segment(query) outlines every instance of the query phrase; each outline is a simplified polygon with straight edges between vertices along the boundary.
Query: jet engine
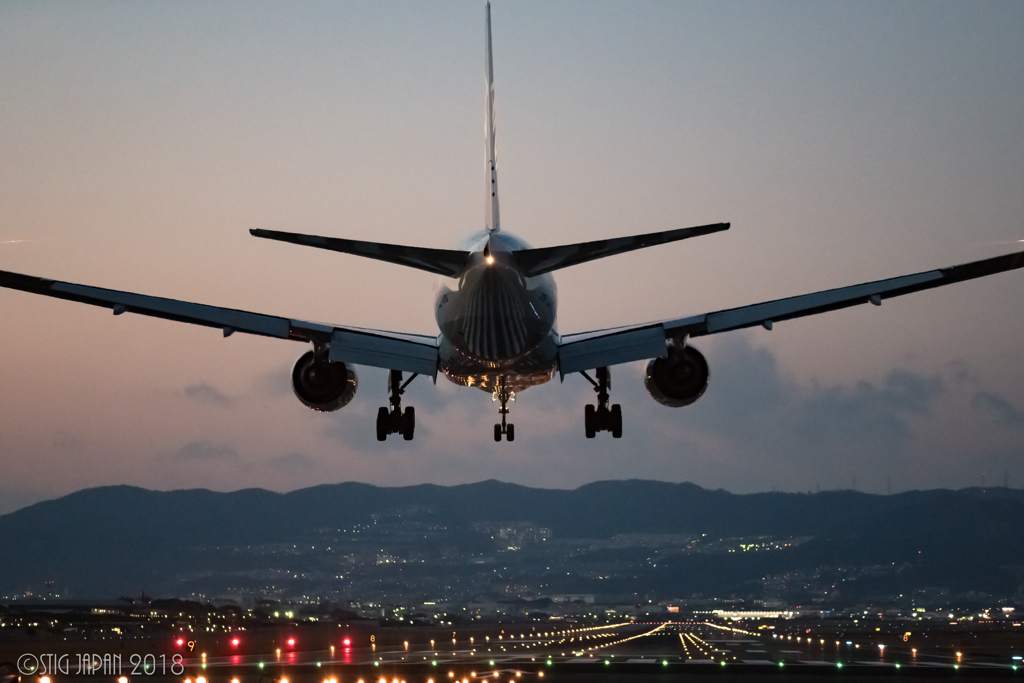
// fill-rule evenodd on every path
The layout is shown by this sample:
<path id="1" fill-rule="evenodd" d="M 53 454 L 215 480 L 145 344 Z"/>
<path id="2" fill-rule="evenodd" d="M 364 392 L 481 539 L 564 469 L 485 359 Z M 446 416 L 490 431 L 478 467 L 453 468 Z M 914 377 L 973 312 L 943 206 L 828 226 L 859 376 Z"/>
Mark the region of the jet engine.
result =
<path id="1" fill-rule="evenodd" d="M 292 382 L 295 395 L 307 407 L 320 412 L 330 412 L 342 408 L 351 401 L 357 390 L 357 378 L 354 370 L 342 363 L 336 363 L 317 358 L 311 350 L 305 354 L 297 361 L 292 374 Z"/>
<path id="2" fill-rule="evenodd" d="M 709 384 L 709 368 L 703 355 L 693 347 L 669 345 L 667 357 L 653 359 L 648 363 L 645 380 L 645 385 L 652 398 L 663 405 L 671 407 L 683 407 L 691 404 L 701 397 Z"/>

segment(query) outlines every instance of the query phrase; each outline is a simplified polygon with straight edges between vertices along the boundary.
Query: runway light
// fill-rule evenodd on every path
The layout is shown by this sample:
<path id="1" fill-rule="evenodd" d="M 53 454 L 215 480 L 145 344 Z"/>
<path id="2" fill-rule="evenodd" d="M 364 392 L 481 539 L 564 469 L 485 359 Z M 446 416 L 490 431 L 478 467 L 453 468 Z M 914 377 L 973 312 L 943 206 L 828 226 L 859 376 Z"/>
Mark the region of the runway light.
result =
<path id="1" fill-rule="evenodd" d="M 124 676 L 122 676 L 118 678 L 118 683 L 128 683 L 128 678 Z"/>
<path id="2" fill-rule="evenodd" d="M 837 663 L 837 668 L 840 668 L 840 670 L 843 666 L 844 665 L 840 662 Z"/>
<path id="3" fill-rule="evenodd" d="M 236 647 L 240 644 L 240 640 L 237 638 L 233 638 L 231 642 L 232 644 L 232 646 Z"/>
<path id="4" fill-rule="evenodd" d="M 207 683 L 205 678 L 206 677 L 200 676 L 196 678 L 196 683 Z"/>
<path id="5" fill-rule="evenodd" d="M 184 645 L 184 641 L 185 642 L 183 638 L 178 638 L 180 639 L 177 639 L 176 643 L 179 647 Z"/>
<path id="6" fill-rule="evenodd" d="M 290 647 L 295 645 L 295 639 L 293 638 L 289 638 L 287 642 L 287 643 Z"/>
<path id="7" fill-rule="evenodd" d="M 349 638 L 345 638 L 342 642 L 345 647 L 346 645 L 346 647 L 351 645 L 351 641 Z"/>

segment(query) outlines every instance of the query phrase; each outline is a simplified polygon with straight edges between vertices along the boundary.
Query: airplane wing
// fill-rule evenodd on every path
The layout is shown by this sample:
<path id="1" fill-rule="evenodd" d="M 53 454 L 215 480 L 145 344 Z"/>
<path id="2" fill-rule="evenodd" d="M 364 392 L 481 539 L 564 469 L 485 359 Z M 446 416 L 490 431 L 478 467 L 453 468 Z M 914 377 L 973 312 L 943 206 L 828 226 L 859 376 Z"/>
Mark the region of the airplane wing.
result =
<path id="1" fill-rule="evenodd" d="M 307 342 L 329 343 L 329 360 L 405 371 L 436 377 L 438 362 L 438 350 L 436 337 L 330 325 L 219 307 L 51 280 L 0 270 L 0 287 L 12 289 L 109 308 L 117 315 L 128 312 L 221 329 L 226 337 L 236 332 Z"/>
<path id="2" fill-rule="evenodd" d="M 664 355 L 667 340 L 673 338 L 696 337 L 760 325 L 770 330 L 774 323 L 867 303 L 880 305 L 882 300 L 1024 267 L 1024 251 L 1011 254 L 915 274 L 792 297 L 678 319 L 562 336 L 559 348 L 559 370 L 561 375 L 616 364 L 649 359 Z"/>

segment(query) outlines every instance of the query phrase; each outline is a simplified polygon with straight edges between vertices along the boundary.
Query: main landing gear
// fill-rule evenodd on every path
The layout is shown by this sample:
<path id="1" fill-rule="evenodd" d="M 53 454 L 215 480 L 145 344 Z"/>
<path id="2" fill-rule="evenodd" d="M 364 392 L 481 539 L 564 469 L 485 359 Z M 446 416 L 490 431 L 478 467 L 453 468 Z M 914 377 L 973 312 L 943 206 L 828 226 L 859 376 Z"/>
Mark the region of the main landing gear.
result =
<path id="1" fill-rule="evenodd" d="M 506 417 L 509 412 L 508 402 L 516 400 L 514 392 L 510 391 L 507 386 L 507 377 L 503 375 L 499 379 L 499 383 L 492 396 L 492 400 L 500 401 L 499 413 L 501 414 L 501 423 L 494 426 L 494 441 L 501 442 L 503 433 L 509 443 L 514 441 L 515 434 L 514 429 L 514 425 L 510 423 L 506 424 Z"/>
<path id="2" fill-rule="evenodd" d="M 594 438 L 596 433 L 600 431 L 611 431 L 613 438 L 622 438 L 622 419 L 621 406 L 616 404 L 609 406 L 610 373 L 607 367 L 596 368 L 596 381 L 585 372 L 580 373 L 594 385 L 595 391 L 598 395 L 598 406 L 589 404 L 585 406 L 585 428 L 586 438 Z"/>
<path id="3" fill-rule="evenodd" d="M 376 425 L 377 441 L 385 441 L 389 434 L 400 433 L 407 442 L 413 439 L 415 426 L 415 412 L 413 407 L 407 407 L 403 413 L 401 406 L 401 395 L 407 386 L 418 375 L 414 373 L 403 385 L 402 380 L 402 372 L 397 370 L 390 370 L 389 374 L 390 408 L 384 407 L 379 407 Z"/>

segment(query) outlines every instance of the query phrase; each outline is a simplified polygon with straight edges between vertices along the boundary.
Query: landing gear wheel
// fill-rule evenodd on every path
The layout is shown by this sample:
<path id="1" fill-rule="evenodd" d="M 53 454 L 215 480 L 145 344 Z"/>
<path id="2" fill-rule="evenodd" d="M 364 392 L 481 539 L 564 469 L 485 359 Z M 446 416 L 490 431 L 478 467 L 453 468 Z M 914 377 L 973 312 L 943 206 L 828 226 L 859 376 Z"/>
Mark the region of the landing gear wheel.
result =
<path id="1" fill-rule="evenodd" d="M 495 442 L 500 442 L 502 439 L 502 429 L 500 424 L 494 424 L 494 438 Z"/>
<path id="2" fill-rule="evenodd" d="M 598 367 L 596 371 L 596 380 L 591 378 L 586 372 L 580 373 L 593 385 L 598 399 L 597 406 L 589 404 L 585 406 L 585 434 L 588 439 L 594 438 L 597 432 L 604 431 L 611 431 L 613 438 L 622 438 L 622 416 L 620 404 L 609 405 L 609 391 L 611 386 L 610 373 L 607 367 Z"/>
<path id="3" fill-rule="evenodd" d="M 388 428 L 388 424 L 390 417 L 387 407 L 380 407 L 378 411 L 376 426 L 377 441 L 385 441 L 389 431 Z"/>
<path id="4" fill-rule="evenodd" d="M 514 441 L 514 425 L 510 423 L 506 428 L 506 441 L 510 442 Z"/>
<path id="5" fill-rule="evenodd" d="M 409 441 L 413 439 L 415 427 L 415 412 L 412 406 L 406 408 L 402 420 L 402 435 L 404 440 Z"/>
<path id="6" fill-rule="evenodd" d="M 401 434 L 404 440 L 409 441 L 413 439 L 415 427 L 415 412 L 413 407 L 407 407 L 403 413 L 401 402 L 401 396 L 408 384 L 419 375 L 415 373 L 402 384 L 402 371 L 390 370 L 388 383 L 390 396 L 389 402 L 390 407 L 379 407 L 376 427 L 377 441 L 385 441 L 389 434 Z"/>

